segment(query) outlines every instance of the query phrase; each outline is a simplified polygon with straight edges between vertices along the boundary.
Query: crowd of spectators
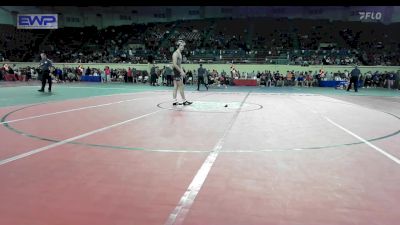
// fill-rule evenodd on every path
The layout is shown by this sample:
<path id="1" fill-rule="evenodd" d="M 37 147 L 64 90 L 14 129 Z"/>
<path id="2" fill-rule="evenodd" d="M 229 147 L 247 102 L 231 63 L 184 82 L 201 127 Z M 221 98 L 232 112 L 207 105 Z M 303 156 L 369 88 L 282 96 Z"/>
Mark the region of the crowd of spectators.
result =
<path id="1" fill-rule="evenodd" d="M 127 69 L 70 67 L 54 68 L 52 72 L 54 79 L 58 82 L 79 82 L 82 76 L 99 76 L 102 82 L 116 82 L 149 83 L 153 85 L 172 85 L 171 67 L 155 68 L 149 72 L 135 69 L 135 63 L 150 63 L 154 62 L 169 63 L 177 40 L 184 39 L 187 44 L 183 56 L 183 62 L 202 63 L 251 63 L 301 65 L 361 65 L 400 66 L 400 33 L 394 32 L 400 28 L 399 22 L 390 24 L 351 22 L 322 20 L 292 19 L 250 18 L 242 19 L 219 19 L 189 20 L 163 23 L 135 24 L 98 29 L 94 27 L 68 27 L 55 30 L 21 30 L 9 25 L 0 25 L 0 60 L 5 63 L 0 69 L 0 79 L 10 81 L 23 81 L 40 78 L 36 68 L 19 68 L 6 62 L 21 61 L 39 61 L 39 52 L 45 52 L 54 63 L 127 63 L 133 65 Z M 320 80 L 347 80 L 349 71 L 321 74 L 320 71 L 306 71 L 288 71 L 284 74 L 271 71 L 243 73 L 239 72 L 210 70 L 206 78 L 211 85 L 232 85 L 232 80 L 236 78 L 258 79 L 262 85 L 283 86 L 291 85 L 310 86 L 317 86 Z M 361 79 L 372 86 L 384 87 L 392 77 L 398 77 L 397 73 L 391 71 L 386 73 L 368 72 Z M 188 82 L 193 83 L 196 79 L 196 71 L 188 71 Z"/>
<path id="2" fill-rule="evenodd" d="M 295 71 L 295 70 L 283 72 L 266 70 L 262 71 L 242 72 L 231 67 L 230 71 L 211 69 L 206 69 L 205 82 L 211 86 L 226 87 L 230 85 L 234 85 L 233 79 L 253 79 L 258 80 L 258 85 L 270 87 L 272 86 L 279 87 L 287 86 L 316 87 L 321 86 L 321 81 L 341 81 L 348 82 L 350 78 L 350 70 L 339 70 L 335 72 L 327 72 L 322 69 L 313 71 L 309 70 Z M 173 86 L 172 78 L 173 74 L 171 65 L 160 68 L 154 63 L 149 72 L 145 70 L 138 70 L 133 66 L 126 69 L 121 68 L 117 69 L 112 69 L 106 65 L 104 68 L 93 68 L 80 66 L 76 67 L 51 68 L 51 74 L 54 82 L 64 83 L 67 82 L 80 82 L 82 76 L 97 77 L 102 82 L 146 83 L 155 86 Z M 396 81 L 400 79 L 400 71 L 387 71 L 383 72 L 375 71 L 369 71 L 362 74 L 360 78 L 361 86 L 366 88 L 375 87 L 387 88 L 392 89 L 400 86 Z M 37 68 L 29 67 L 17 68 L 16 65 L 12 65 L 5 63 L 0 69 L 0 80 L 9 81 L 19 81 L 40 80 L 40 72 Z M 187 70 L 185 83 L 192 84 L 197 83 L 197 70 Z"/>
<path id="3" fill-rule="evenodd" d="M 400 65 L 400 37 L 395 30 L 399 29 L 400 24 L 396 23 L 390 24 L 351 22 L 320 20 L 255 18 L 246 19 L 218 19 L 190 20 L 161 23 L 138 24 L 108 27 L 104 29 L 98 29 L 94 27 L 69 27 L 44 31 L 19 30 L 12 26 L 6 25 L 1 25 L 0 44 L 0 61 L 38 61 L 37 52 L 43 51 L 55 62 L 88 63 L 146 63 L 155 60 L 159 62 L 169 62 L 176 43 L 177 39 L 185 39 L 187 44 L 183 59 L 190 62 L 214 62 L 243 63 L 247 62 L 306 65 L 348 65 L 356 63 L 363 65 Z"/>

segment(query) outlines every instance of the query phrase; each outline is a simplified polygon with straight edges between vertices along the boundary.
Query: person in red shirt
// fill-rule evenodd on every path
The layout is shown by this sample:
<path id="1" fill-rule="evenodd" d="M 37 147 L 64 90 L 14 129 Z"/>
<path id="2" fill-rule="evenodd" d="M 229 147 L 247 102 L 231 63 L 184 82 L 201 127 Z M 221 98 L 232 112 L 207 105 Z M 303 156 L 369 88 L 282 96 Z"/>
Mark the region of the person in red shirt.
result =
<path id="1" fill-rule="evenodd" d="M 4 64 L 3 68 L 4 68 L 5 73 L 4 78 L 6 81 L 17 81 L 18 79 L 19 78 L 15 75 L 14 71 L 8 64 Z"/>
<path id="2" fill-rule="evenodd" d="M 106 82 L 111 81 L 111 72 L 109 67 L 107 65 L 104 70 L 105 72 L 106 78 Z"/>
<path id="3" fill-rule="evenodd" d="M 132 72 L 132 71 L 130 67 L 128 67 L 127 76 L 127 82 L 133 82 L 133 80 L 132 77 L 133 79 Z"/>

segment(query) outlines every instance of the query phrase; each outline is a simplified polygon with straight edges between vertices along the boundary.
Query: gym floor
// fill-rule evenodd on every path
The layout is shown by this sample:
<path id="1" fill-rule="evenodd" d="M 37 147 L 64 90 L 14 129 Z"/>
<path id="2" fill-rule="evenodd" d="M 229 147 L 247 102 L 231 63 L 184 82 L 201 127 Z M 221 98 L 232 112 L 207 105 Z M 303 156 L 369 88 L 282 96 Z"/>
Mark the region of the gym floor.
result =
<path id="1" fill-rule="evenodd" d="M 86 225 L 90 224 L 103 225 L 170 225 L 174 224 L 197 225 L 334 225 L 375 224 L 398 225 L 400 218 L 397 205 L 400 199 L 400 91 L 384 89 L 360 89 L 358 93 L 330 88 L 275 87 L 245 87 L 211 88 L 207 91 L 196 91 L 197 86 L 185 86 L 187 99 L 195 102 L 189 106 L 172 106 L 172 88 L 143 85 L 74 83 L 70 84 L 54 84 L 52 93 L 38 93 L 39 83 L 0 82 L 0 181 L 0 225 Z"/>

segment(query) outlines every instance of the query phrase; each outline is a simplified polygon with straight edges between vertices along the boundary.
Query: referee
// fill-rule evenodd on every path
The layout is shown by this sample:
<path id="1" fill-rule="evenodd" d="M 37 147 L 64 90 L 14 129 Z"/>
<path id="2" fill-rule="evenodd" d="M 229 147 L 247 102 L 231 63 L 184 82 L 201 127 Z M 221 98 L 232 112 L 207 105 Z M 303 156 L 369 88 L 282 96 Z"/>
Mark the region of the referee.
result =
<path id="1" fill-rule="evenodd" d="M 40 54 L 41 58 L 40 64 L 39 66 L 41 74 L 42 81 L 42 85 L 41 89 L 37 90 L 40 92 L 44 92 L 44 90 L 46 83 L 46 79 L 48 82 L 49 86 L 48 91 L 51 92 L 52 83 L 52 79 L 50 75 L 50 67 L 54 66 L 53 65 L 52 61 L 48 59 L 45 53 L 42 53 Z"/>
<path id="2" fill-rule="evenodd" d="M 205 76 L 207 72 L 202 66 L 202 64 L 200 64 L 200 68 L 198 68 L 198 72 L 197 87 L 198 85 L 197 91 L 199 91 L 200 85 L 201 83 L 205 85 L 205 86 L 208 91 L 208 87 L 204 80 L 204 76 Z"/>
<path id="3" fill-rule="evenodd" d="M 360 71 L 358 68 L 357 64 L 354 69 L 351 71 L 350 76 L 351 76 L 350 78 L 350 82 L 348 87 L 347 90 L 348 92 L 351 88 L 352 84 L 354 84 L 354 88 L 355 92 L 358 92 L 358 83 L 361 72 Z"/>

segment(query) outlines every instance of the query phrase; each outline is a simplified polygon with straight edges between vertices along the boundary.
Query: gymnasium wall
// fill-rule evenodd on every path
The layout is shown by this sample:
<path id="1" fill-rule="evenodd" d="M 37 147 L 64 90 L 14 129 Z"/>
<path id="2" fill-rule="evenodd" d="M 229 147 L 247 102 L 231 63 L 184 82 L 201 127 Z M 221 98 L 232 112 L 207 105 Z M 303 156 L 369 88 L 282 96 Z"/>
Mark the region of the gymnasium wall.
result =
<path id="1" fill-rule="evenodd" d="M 59 16 L 59 27 L 76 27 L 95 26 L 100 29 L 111 26 L 129 25 L 135 23 L 166 22 L 181 20 L 189 20 L 193 19 L 198 20 L 210 18 L 237 18 L 260 17 L 285 18 L 326 19 L 333 21 L 360 21 L 360 16 L 358 12 L 362 11 L 371 12 L 380 12 L 382 15 L 382 22 L 386 24 L 393 22 L 399 22 L 400 18 L 399 14 L 400 6 L 352 6 L 348 7 L 340 6 L 331 6 L 327 7 L 321 6 L 158 6 L 154 7 L 144 6 L 111 6 L 107 7 L 95 6 L 86 7 L 68 6 L 0 6 L 0 24 L 16 25 L 16 18 L 17 14 L 29 13 L 57 13 Z"/>

